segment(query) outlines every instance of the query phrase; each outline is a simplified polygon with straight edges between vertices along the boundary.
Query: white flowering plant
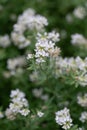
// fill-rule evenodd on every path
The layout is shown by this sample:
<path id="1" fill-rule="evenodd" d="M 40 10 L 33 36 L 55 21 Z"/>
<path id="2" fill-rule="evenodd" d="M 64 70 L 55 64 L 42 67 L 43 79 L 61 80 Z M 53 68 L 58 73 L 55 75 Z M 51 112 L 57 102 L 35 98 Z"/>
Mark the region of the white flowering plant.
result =
<path id="1" fill-rule="evenodd" d="M 57 0 L 53 1 L 49 0 L 23 0 L 19 1 L 11 0 L 13 1 L 5 0 L 0 0 L 0 130 L 54 130 L 87 130 L 87 67 L 87 24 L 87 4 L 86 0 L 77 0 L 69 1 Z"/>

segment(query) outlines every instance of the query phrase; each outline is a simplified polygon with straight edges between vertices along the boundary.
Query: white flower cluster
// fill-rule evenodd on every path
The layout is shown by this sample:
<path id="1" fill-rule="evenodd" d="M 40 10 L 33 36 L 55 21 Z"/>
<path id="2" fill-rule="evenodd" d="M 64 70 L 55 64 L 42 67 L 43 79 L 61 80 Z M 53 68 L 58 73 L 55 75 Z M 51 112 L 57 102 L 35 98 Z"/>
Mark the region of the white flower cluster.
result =
<path id="1" fill-rule="evenodd" d="M 48 24 L 47 19 L 44 17 L 40 15 L 36 15 L 34 10 L 32 9 L 28 9 L 24 11 L 23 14 L 18 17 L 18 21 L 17 22 L 14 26 L 14 29 L 11 35 L 12 37 L 12 39 L 15 45 L 18 46 L 19 49 L 23 48 L 29 45 L 30 45 L 31 42 L 29 38 L 24 35 L 25 31 L 31 31 L 31 30 L 35 31 L 35 30 L 39 31 L 43 30 L 44 26 L 47 26 Z"/>
<path id="2" fill-rule="evenodd" d="M 75 17 L 80 19 L 84 19 L 86 15 L 86 9 L 84 7 L 78 6 L 80 7 L 75 8 L 73 12 L 73 13 Z"/>
<path id="3" fill-rule="evenodd" d="M 65 75 L 67 77 L 71 72 L 75 72 L 72 74 L 74 75 L 70 77 L 74 79 L 72 80 L 76 80 L 74 81 L 76 82 L 80 85 L 84 87 L 87 85 L 87 58 L 84 59 L 84 60 L 79 57 L 73 58 L 64 58 L 64 59 L 61 57 L 57 59 L 56 62 L 56 72 L 55 73 L 57 77 L 61 77 Z"/>
<path id="4" fill-rule="evenodd" d="M 9 108 L 6 109 L 5 114 L 8 119 L 13 120 L 15 119 L 18 113 L 24 116 L 27 116 L 29 113 L 30 112 L 28 108 L 29 105 L 27 99 L 25 98 L 25 94 L 21 91 L 18 89 L 14 90 L 12 90 L 10 95 L 11 101 L 10 105 L 9 103 Z"/>
<path id="5" fill-rule="evenodd" d="M 87 111 L 86 113 L 85 111 L 81 113 L 80 121 L 83 123 L 85 123 L 87 120 Z"/>
<path id="6" fill-rule="evenodd" d="M 72 124 L 72 120 L 70 116 L 69 109 L 65 108 L 64 109 L 59 111 L 54 114 L 56 114 L 56 118 L 55 118 L 57 125 L 58 123 L 61 127 L 62 125 L 62 128 L 66 130 L 72 128 L 70 127 L 74 124 Z"/>
<path id="7" fill-rule="evenodd" d="M 57 57 L 60 53 L 60 48 L 56 47 L 55 46 L 55 42 L 59 41 L 59 33 L 56 33 L 54 30 L 53 32 L 47 33 L 46 32 L 43 34 L 38 33 L 37 37 L 37 41 L 35 45 L 35 53 L 36 63 L 38 63 L 38 64 L 46 61 L 46 58 L 52 56 L 53 57 Z M 31 54 L 28 54 L 28 56 L 29 58 Z"/>
<path id="8" fill-rule="evenodd" d="M 3 112 L 1 110 L 0 112 L 0 118 L 3 118 L 4 116 Z"/>
<path id="9" fill-rule="evenodd" d="M 24 67 L 26 62 L 25 61 L 25 57 L 23 56 L 18 56 L 20 57 L 16 57 L 12 59 L 8 59 L 7 64 L 7 68 L 10 70 L 11 74 L 15 74 L 16 70 L 20 68 Z"/>
<path id="10" fill-rule="evenodd" d="M 77 99 L 78 101 L 77 100 L 78 104 L 79 104 L 83 107 L 87 107 L 87 93 L 85 93 L 84 96 L 82 96 L 78 95 Z"/>
<path id="11" fill-rule="evenodd" d="M 83 59 L 82 60 L 79 56 L 75 58 L 71 57 L 72 58 L 63 58 L 59 56 L 60 57 L 56 58 L 54 65 L 53 63 L 54 77 L 59 79 L 60 78 L 64 78 L 62 79 L 66 81 L 64 82 L 66 82 L 68 78 L 69 82 L 72 82 L 69 84 L 75 84 L 77 86 L 79 85 L 83 87 L 87 86 L 87 58 Z M 33 71 L 33 73 L 29 76 L 31 81 L 34 82 L 38 82 L 39 77 L 38 79 L 39 75 L 40 76 L 39 70 L 35 71 L 37 70 Z"/>
<path id="12" fill-rule="evenodd" d="M 0 47 L 6 48 L 7 47 L 11 44 L 11 42 L 9 36 L 7 34 L 3 36 L 0 36 Z"/>
<path id="13" fill-rule="evenodd" d="M 76 46 L 80 46 L 83 45 L 81 46 L 86 45 L 87 47 L 87 39 L 81 34 L 76 33 L 76 34 L 71 35 L 71 43 Z"/>
<path id="14" fill-rule="evenodd" d="M 28 39 L 22 34 L 14 32 L 12 32 L 11 35 L 12 39 L 14 43 L 14 45 L 18 46 L 19 50 L 20 49 L 27 47 L 29 44 L 30 46 L 30 40 Z"/>
<path id="15" fill-rule="evenodd" d="M 53 33 L 47 33 L 49 34 L 45 33 L 43 34 L 45 35 L 38 34 L 37 41 L 36 46 L 35 44 L 36 47 L 35 52 L 36 52 L 35 56 L 37 64 L 38 63 L 40 63 L 45 62 L 45 58 L 50 56 L 51 55 L 55 53 L 55 56 L 57 52 L 59 55 L 60 50 L 59 52 L 59 48 L 55 48 L 54 45 L 55 47 L 55 42 L 59 41 L 59 34 L 57 33 L 51 32 Z"/>
<path id="16" fill-rule="evenodd" d="M 67 67 L 76 69 L 85 71 L 87 66 L 86 67 L 87 62 L 87 58 L 83 59 L 85 60 L 81 59 L 79 56 L 75 58 L 71 57 L 72 58 L 64 58 L 60 57 L 56 60 L 56 64 L 61 68 L 63 67 L 67 68 Z"/>
<path id="17" fill-rule="evenodd" d="M 54 31 L 47 33 L 46 31 L 43 35 L 39 33 L 38 32 L 37 38 L 36 38 L 38 42 L 42 42 L 40 41 L 44 42 L 47 41 L 58 42 L 60 40 L 59 37 L 60 36 L 59 33 L 58 33 Z"/>

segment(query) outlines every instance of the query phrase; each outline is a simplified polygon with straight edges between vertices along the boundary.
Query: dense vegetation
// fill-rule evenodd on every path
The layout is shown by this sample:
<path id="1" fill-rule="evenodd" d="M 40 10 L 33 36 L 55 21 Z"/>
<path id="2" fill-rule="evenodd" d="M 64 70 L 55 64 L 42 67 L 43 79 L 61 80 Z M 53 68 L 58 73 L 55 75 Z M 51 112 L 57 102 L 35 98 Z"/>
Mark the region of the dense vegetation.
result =
<path id="1" fill-rule="evenodd" d="M 61 129 L 70 130 L 86 130 L 87 128 L 87 78 L 87 14 L 87 0 L 23 0 L 0 0 L 0 130 L 54 130 L 63 130 Z"/>

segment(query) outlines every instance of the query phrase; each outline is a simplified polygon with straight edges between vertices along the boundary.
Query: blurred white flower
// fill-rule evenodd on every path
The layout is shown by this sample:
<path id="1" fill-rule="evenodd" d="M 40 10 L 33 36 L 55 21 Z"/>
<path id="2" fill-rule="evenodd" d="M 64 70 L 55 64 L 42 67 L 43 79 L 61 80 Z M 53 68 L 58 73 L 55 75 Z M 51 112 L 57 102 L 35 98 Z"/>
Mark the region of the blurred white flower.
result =
<path id="1" fill-rule="evenodd" d="M 38 72 L 37 71 L 33 71 L 29 76 L 30 81 L 35 82 L 38 80 Z"/>
<path id="2" fill-rule="evenodd" d="M 24 48 L 30 45 L 31 43 L 31 39 L 30 41 L 29 36 L 25 36 L 25 32 L 28 31 L 35 31 L 35 29 L 38 33 L 39 31 L 41 32 L 44 28 L 44 27 L 48 25 L 48 21 L 47 20 L 44 16 L 38 15 L 36 15 L 34 10 L 32 9 L 28 9 L 24 11 L 18 18 L 17 22 L 14 26 L 14 28 L 11 34 L 12 41 L 14 42 L 14 45 L 18 46 L 19 50 L 20 49 Z"/>
<path id="3" fill-rule="evenodd" d="M 77 96 L 77 100 L 78 104 L 79 104 L 83 107 L 87 107 L 87 94 L 86 92 L 83 96 L 79 95 Z"/>
<path id="4" fill-rule="evenodd" d="M 3 36 L 0 36 L 0 46 L 4 48 L 8 47 L 9 45 L 10 47 L 11 42 L 9 36 L 7 34 Z"/>
<path id="5" fill-rule="evenodd" d="M 44 115 L 44 113 L 40 111 L 37 112 L 38 117 L 43 117 Z"/>
<path id="6" fill-rule="evenodd" d="M 16 113 L 14 113 L 10 110 L 12 109 L 7 108 L 5 112 L 5 117 L 6 115 L 7 119 L 12 120 L 16 119 Z"/>
<path id="7" fill-rule="evenodd" d="M 86 9 L 84 7 L 78 6 L 80 7 L 75 8 L 73 12 L 74 16 L 80 19 L 84 19 L 86 15 Z"/>
<path id="8" fill-rule="evenodd" d="M 27 57 L 28 60 L 33 58 L 35 56 L 32 54 L 28 54 Z"/>
<path id="9" fill-rule="evenodd" d="M 43 90 L 42 88 L 36 89 L 38 88 L 36 88 L 32 90 L 33 95 L 38 98 L 40 98 L 42 96 Z"/>
<path id="10" fill-rule="evenodd" d="M 85 111 L 81 113 L 80 121 L 83 123 L 87 121 L 87 111 L 86 113 Z"/>
<path id="11" fill-rule="evenodd" d="M 69 23 L 72 23 L 73 22 L 73 18 L 71 14 L 67 14 L 65 18 L 67 19 L 65 20 Z"/>
<path id="12" fill-rule="evenodd" d="M 71 35 L 71 43 L 74 45 L 80 45 L 78 46 L 83 45 L 87 44 L 87 39 L 81 34 L 76 33 L 76 34 Z"/>
<path id="13" fill-rule="evenodd" d="M 86 75 L 87 69 L 87 58 L 84 59 L 84 60 L 79 57 L 73 58 L 74 57 L 70 58 L 65 58 L 59 57 L 56 59 L 55 68 L 56 66 L 55 77 L 58 78 L 62 77 L 61 78 L 64 76 L 65 76 L 65 80 L 69 74 L 73 73 L 73 78 L 72 76 L 70 77 L 73 81 L 74 83 L 79 85 L 83 87 L 85 87 L 87 84 L 87 73 Z"/>
<path id="14" fill-rule="evenodd" d="M 20 56 L 10 59 L 7 60 L 7 67 L 10 72 L 12 75 L 16 73 L 17 69 L 18 71 L 18 72 L 22 72 L 22 70 L 21 69 L 25 66 L 26 62 L 24 61 L 26 61 L 24 56 Z M 20 70 L 18 70 L 19 68 Z"/>

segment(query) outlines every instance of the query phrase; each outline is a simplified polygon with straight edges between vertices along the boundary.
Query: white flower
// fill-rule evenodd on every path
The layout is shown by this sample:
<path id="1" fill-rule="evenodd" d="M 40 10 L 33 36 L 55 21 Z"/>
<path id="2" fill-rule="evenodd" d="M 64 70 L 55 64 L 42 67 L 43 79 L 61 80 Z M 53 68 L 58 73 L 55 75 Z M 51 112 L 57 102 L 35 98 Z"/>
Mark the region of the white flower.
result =
<path id="1" fill-rule="evenodd" d="M 17 114 L 19 113 L 24 116 L 27 116 L 29 113 L 30 112 L 28 108 L 29 105 L 27 99 L 25 98 L 25 94 L 21 91 L 18 89 L 14 90 L 12 90 L 10 95 L 11 99 L 11 104 L 10 102 L 9 107 L 6 111 L 5 114 L 7 117 L 7 118 L 12 120 L 16 118 Z"/>
<path id="2" fill-rule="evenodd" d="M 30 16 L 34 16 L 35 14 L 35 10 L 31 8 L 26 9 L 23 13 L 23 17 L 24 15 L 25 17 L 29 15 Z"/>
<path id="3" fill-rule="evenodd" d="M 20 56 L 18 57 L 17 57 L 10 59 L 7 60 L 7 67 L 11 72 L 15 72 L 17 69 L 17 68 L 21 68 L 25 66 L 25 57 L 24 56 Z"/>
<path id="4" fill-rule="evenodd" d="M 79 69 L 84 71 L 86 69 L 84 69 L 86 66 L 86 64 L 83 59 L 82 60 L 79 56 L 77 57 L 76 57 L 75 61 L 77 66 L 78 66 Z"/>
<path id="5" fill-rule="evenodd" d="M 79 75 L 77 78 L 80 86 L 81 85 L 83 87 L 87 86 L 87 74 L 82 74 L 84 75 Z"/>
<path id="6" fill-rule="evenodd" d="M 16 113 L 13 113 L 8 107 L 5 112 L 5 114 L 7 118 L 7 119 L 12 120 L 14 120 L 16 117 Z"/>
<path id="7" fill-rule="evenodd" d="M 42 100 L 47 101 L 49 97 L 47 94 L 43 94 L 41 97 Z"/>
<path id="8" fill-rule="evenodd" d="M 25 37 L 25 32 L 31 31 L 35 31 L 35 29 L 38 33 L 38 31 L 41 32 L 43 32 L 41 31 L 45 28 L 44 27 L 48 25 L 48 21 L 47 20 L 44 16 L 38 15 L 36 15 L 34 10 L 32 9 L 28 9 L 24 11 L 23 14 L 21 14 L 18 18 L 17 22 L 14 26 L 14 28 L 11 34 L 12 41 L 13 41 L 16 46 L 18 46 L 19 49 L 25 48 L 25 47 L 29 46 L 31 42 L 29 38 L 30 37 L 26 35 Z"/>
<path id="9" fill-rule="evenodd" d="M 3 71 L 3 76 L 6 78 L 10 78 L 11 76 L 10 72 L 7 71 Z"/>
<path id="10" fill-rule="evenodd" d="M 38 79 L 38 72 L 37 71 L 33 71 L 29 76 L 29 79 L 33 82 L 37 81 Z"/>
<path id="11" fill-rule="evenodd" d="M 60 40 L 59 35 L 60 37 L 59 33 L 57 33 L 54 31 L 51 32 L 47 34 L 49 35 L 47 37 L 48 39 L 53 41 L 54 42 L 58 42 Z"/>
<path id="12" fill-rule="evenodd" d="M 81 34 L 76 33 L 76 34 L 71 35 L 71 39 L 72 37 L 71 42 L 73 45 L 83 45 L 87 44 L 87 39 L 85 39 L 85 37 Z"/>
<path id="13" fill-rule="evenodd" d="M 57 78 L 61 77 L 62 79 L 62 76 L 65 76 L 66 79 L 68 75 L 72 72 L 72 74 L 74 70 L 73 78 L 72 76 L 70 77 L 74 82 L 75 83 L 78 85 L 82 86 L 83 87 L 87 86 L 87 72 L 86 74 L 87 68 L 87 58 L 84 59 L 84 60 L 79 57 L 73 58 L 74 57 L 70 58 L 65 58 L 60 57 L 56 58 L 56 64 L 55 62 L 56 67 L 55 76 Z"/>
<path id="14" fill-rule="evenodd" d="M 19 113 L 24 116 L 27 116 L 30 112 L 30 110 L 26 109 L 22 109 L 24 110 L 20 110 Z"/>
<path id="15" fill-rule="evenodd" d="M 9 107 L 12 112 L 15 113 L 16 112 L 17 114 L 20 110 L 21 108 L 22 110 L 23 104 L 19 102 L 20 103 L 10 103 Z"/>
<path id="16" fill-rule="evenodd" d="M 3 36 L 0 36 L 0 46 L 4 48 L 8 47 L 11 43 L 10 40 L 9 36 L 7 34 Z"/>
<path id="17" fill-rule="evenodd" d="M 81 114 L 80 121 L 83 123 L 87 121 L 87 112 L 82 112 Z"/>
<path id="18" fill-rule="evenodd" d="M 37 112 L 38 117 L 43 117 L 44 113 L 40 111 Z"/>
<path id="19" fill-rule="evenodd" d="M 86 9 L 84 7 L 78 6 L 80 7 L 75 8 L 73 13 L 75 17 L 79 18 L 80 19 L 84 19 L 86 15 Z"/>
<path id="20" fill-rule="evenodd" d="M 33 88 L 32 92 L 35 97 L 40 98 L 42 96 L 43 90 L 42 88 L 36 89 L 38 88 L 34 89 Z"/>
<path id="21" fill-rule="evenodd" d="M 73 22 L 73 18 L 71 14 L 67 14 L 66 16 L 66 20 L 68 23 L 72 23 Z"/>
<path id="22" fill-rule="evenodd" d="M 33 58 L 35 56 L 32 54 L 28 54 L 27 57 L 28 60 Z"/>
<path id="23" fill-rule="evenodd" d="M 60 51 L 60 49 L 55 47 L 55 42 L 58 41 L 59 41 L 59 34 L 54 32 L 48 33 L 45 32 L 43 35 L 39 33 L 38 33 L 37 37 L 37 41 L 35 47 L 36 47 L 35 52 L 36 63 L 38 64 L 46 61 L 46 57 L 47 58 L 51 56 L 56 57 L 59 55 Z"/>
<path id="24" fill-rule="evenodd" d="M 26 47 L 30 45 L 30 40 L 26 38 L 23 34 L 14 32 L 12 32 L 11 35 L 11 37 L 13 41 L 15 46 L 18 46 L 19 49 L 21 49 Z"/>
<path id="25" fill-rule="evenodd" d="M 78 95 L 77 99 L 78 101 L 77 100 L 78 104 L 79 104 L 83 107 L 87 107 L 87 93 L 85 93 L 84 96 L 82 96 Z"/>
<path id="26" fill-rule="evenodd" d="M 56 115 L 56 119 L 55 117 L 56 123 L 57 123 L 62 126 L 62 128 L 66 130 L 67 130 L 68 128 L 69 130 L 72 125 L 72 120 L 69 113 L 69 109 L 65 108 L 64 109 L 59 111 L 55 113 Z"/>
<path id="27" fill-rule="evenodd" d="M 31 30 L 35 29 L 39 31 L 39 30 L 45 28 L 43 27 L 48 25 L 47 19 L 44 17 L 40 15 L 38 15 L 34 16 L 30 17 L 30 18 L 27 25 L 30 30 L 31 28 Z"/>
<path id="28" fill-rule="evenodd" d="M 25 97 L 25 94 L 18 89 L 14 90 L 12 90 L 10 96 L 12 98 L 19 98 L 20 99 Z"/>
<path id="29" fill-rule="evenodd" d="M 58 42 L 60 40 L 59 35 L 60 37 L 59 33 L 58 33 L 54 31 L 47 33 L 46 31 L 43 35 L 39 33 L 37 35 L 37 41 L 46 41 L 49 40 L 47 41 Z"/>
<path id="30" fill-rule="evenodd" d="M 79 130 L 84 130 L 84 127 L 80 127 L 80 128 L 77 129 Z"/>

